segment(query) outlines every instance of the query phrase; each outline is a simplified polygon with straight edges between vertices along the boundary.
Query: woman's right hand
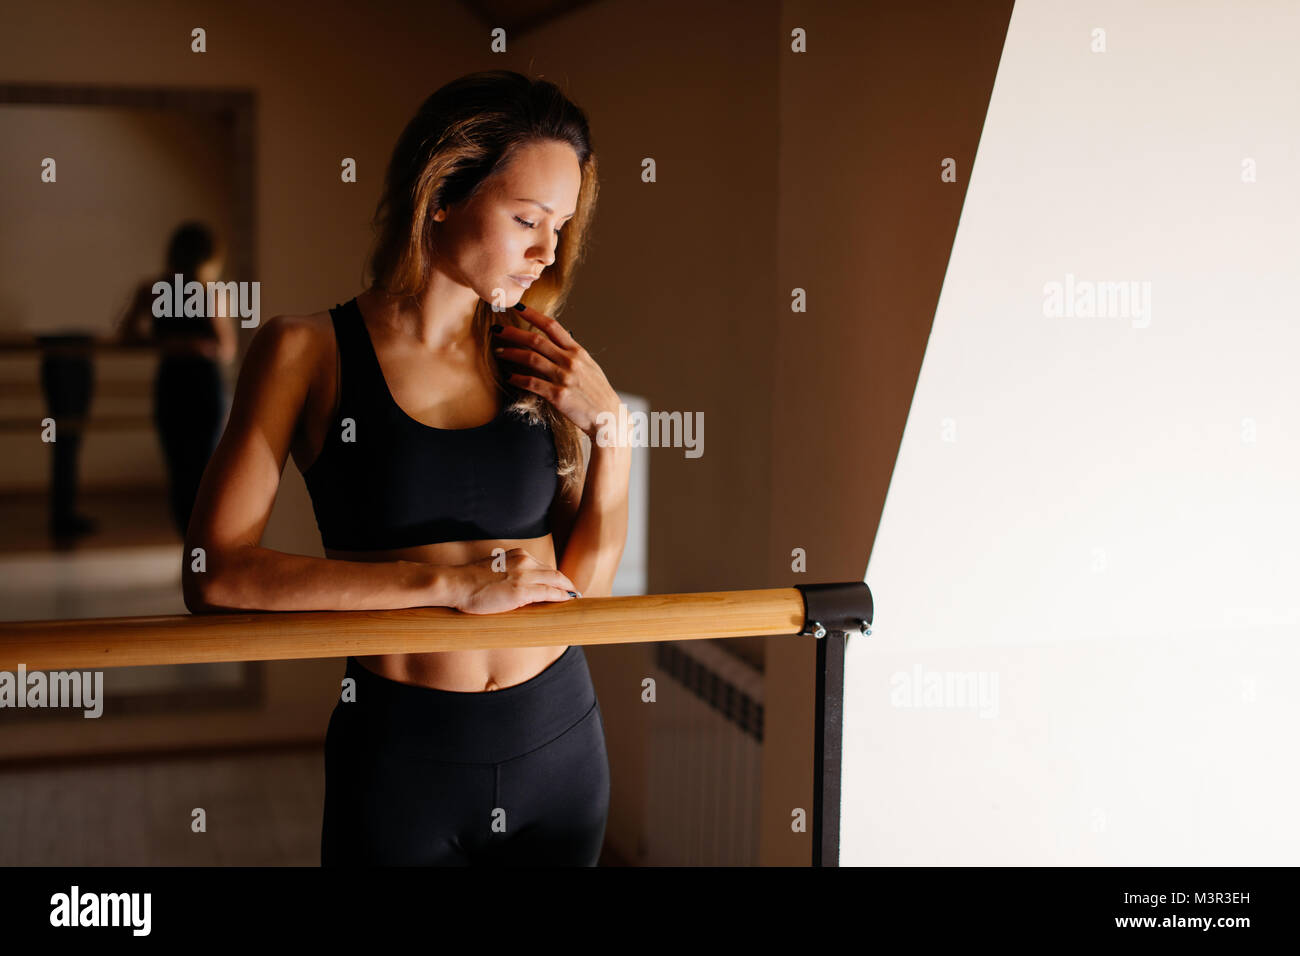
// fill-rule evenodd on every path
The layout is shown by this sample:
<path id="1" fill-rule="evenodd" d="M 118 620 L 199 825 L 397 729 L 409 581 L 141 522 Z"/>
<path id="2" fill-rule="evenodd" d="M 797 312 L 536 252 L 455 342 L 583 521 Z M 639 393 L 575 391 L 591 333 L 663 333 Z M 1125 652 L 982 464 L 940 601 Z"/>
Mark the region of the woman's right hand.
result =
<path id="1" fill-rule="evenodd" d="M 491 555 L 458 567 L 464 578 L 464 589 L 454 608 L 466 613 L 489 614 L 512 610 L 531 603 L 568 601 L 577 590 L 565 575 L 537 560 L 522 548 L 512 548 L 499 557 Z M 504 562 L 504 571 L 493 567 L 499 562 Z"/>

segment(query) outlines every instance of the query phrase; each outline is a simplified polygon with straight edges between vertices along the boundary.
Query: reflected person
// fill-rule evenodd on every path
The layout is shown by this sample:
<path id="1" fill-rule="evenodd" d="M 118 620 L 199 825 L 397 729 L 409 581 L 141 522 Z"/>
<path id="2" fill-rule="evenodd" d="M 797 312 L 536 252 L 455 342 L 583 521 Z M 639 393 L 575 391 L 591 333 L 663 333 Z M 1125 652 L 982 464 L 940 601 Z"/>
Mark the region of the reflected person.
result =
<path id="1" fill-rule="evenodd" d="M 183 284 L 194 280 L 205 285 L 220 280 L 225 260 L 224 246 L 210 228 L 199 222 L 186 222 L 177 228 L 169 241 L 165 275 L 140 285 L 122 323 L 122 337 L 129 341 L 143 338 L 146 323 L 161 353 L 153 386 L 153 417 L 167 465 L 170 515 L 178 534 L 184 539 L 202 474 L 216 446 L 230 407 L 230 397 L 222 369 L 234 359 L 237 343 L 235 330 L 218 295 L 213 315 L 187 316 L 174 306 L 171 316 L 155 316 L 155 281 L 166 282 L 171 289 L 178 274 Z"/>

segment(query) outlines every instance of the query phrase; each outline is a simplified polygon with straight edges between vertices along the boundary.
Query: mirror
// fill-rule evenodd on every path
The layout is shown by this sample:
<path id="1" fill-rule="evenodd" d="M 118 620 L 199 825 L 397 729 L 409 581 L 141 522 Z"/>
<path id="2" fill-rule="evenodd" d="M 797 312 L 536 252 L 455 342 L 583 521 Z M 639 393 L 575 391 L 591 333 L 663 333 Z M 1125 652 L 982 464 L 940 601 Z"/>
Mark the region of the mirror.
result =
<path id="1" fill-rule="evenodd" d="M 255 100 L 252 92 L 0 85 L 0 360 L 0 523 L 0 608 L 6 621 L 186 614 L 180 588 L 182 536 L 199 477 L 226 420 L 241 346 L 254 332 L 235 318 L 157 320 L 153 284 L 180 272 L 200 282 L 255 278 L 254 159 Z M 104 708 L 121 713 L 255 706 L 260 700 L 263 664 L 222 663 L 104 670 Z M 83 719 L 80 710 L 47 708 L 14 713 L 10 719 L 39 722 Z"/>

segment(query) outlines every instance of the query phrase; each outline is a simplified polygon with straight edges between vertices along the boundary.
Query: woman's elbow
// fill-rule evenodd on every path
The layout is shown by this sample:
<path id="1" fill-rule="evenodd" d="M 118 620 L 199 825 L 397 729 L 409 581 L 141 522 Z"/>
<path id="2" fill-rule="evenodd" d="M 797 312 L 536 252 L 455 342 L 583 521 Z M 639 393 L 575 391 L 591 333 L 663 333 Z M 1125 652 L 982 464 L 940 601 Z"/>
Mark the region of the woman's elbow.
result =
<path id="1" fill-rule="evenodd" d="M 193 571 L 186 567 L 182 572 L 182 595 L 187 610 L 192 614 L 210 614 L 224 610 L 213 597 L 212 581 L 209 575 Z"/>
<path id="2" fill-rule="evenodd" d="M 183 575 L 182 594 L 186 609 L 193 615 L 211 613 L 212 609 L 198 585 L 191 582 L 193 575 Z"/>
<path id="3" fill-rule="evenodd" d="M 203 558 L 204 565 L 195 568 L 192 558 L 187 557 L 182 568 L 182 595 L 186 608 L 193 614 L 208 614 L 240 609 L 230 599 L 231 590 L 228 579 L 230 569 L 228 563 L 209 551 Z M 218 572 L 217 567 L 226 569 L 223 574 Z M 194 552 L 187 549 L 186 554 L 191 556 Z"/>

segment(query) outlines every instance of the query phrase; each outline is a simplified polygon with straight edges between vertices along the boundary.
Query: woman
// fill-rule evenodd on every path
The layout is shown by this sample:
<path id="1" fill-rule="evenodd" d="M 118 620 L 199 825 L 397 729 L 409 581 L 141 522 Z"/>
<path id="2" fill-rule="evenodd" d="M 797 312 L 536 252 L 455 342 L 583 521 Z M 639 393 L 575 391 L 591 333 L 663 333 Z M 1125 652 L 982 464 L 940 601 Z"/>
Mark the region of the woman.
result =
<path id="1" fill-rule="evenodd" d="M 618 396 L 595 361 L 554 318 L 573 278 L 597 196 L 596 164 L 584 115 L 552 84 L 503 70 L 465 76 L 432 94 L 403 132 L 392 155 L 378 209 L 369 288 L 328 313 L 274 317 L 255 336 L 242 367 L 229 424 L 204 477 L 186 549 L 206 548 L 207 571 L 184 574 L 190 609 L 338 610 L 446 606 L 470 613 L 498 613 L 531 603 L 609 594 L 626 537 L 629 448 L 592 442 L 584 477 L 580 435 L 596 436 L 601 413 L 617 413 Z M 346 672 L 356 689 L 334 708 L 327 734 L 322 863 L 462 865 L 484 862 L 596 865 L 608 812 L 609 776 L 601 716 L 581 645 L 349 657 Z M 259 545 L 288 454 L 304 474 L 326 551 L 323 559 L 275 552 Z"/>
<path id="2" fill-rule="evenodd" d="M 234 359 L 238 342 L 230 319 L 220 307 L 213 315 L 185 316 L 173 305 L 170 316 L 157 316 L 155 306 L 154 280 L 139 285 L 121 321 L 120 334 L 124 342 L 146 339 L 146 323 L 161 353 L 154 381 L 154 419 L 168 470 L 170 515 L 181 538 L 185 536 L 201 477 L 218 441 L 230 405 L 222 369 Z M 168 244 L 165 274 L 158 279 L 172 289 L 179 273 L 182 282 L 217 282 L 223 272 L 224 250 L 218 238 L 202 223 L 187 222 L 176 229 Z"/>

